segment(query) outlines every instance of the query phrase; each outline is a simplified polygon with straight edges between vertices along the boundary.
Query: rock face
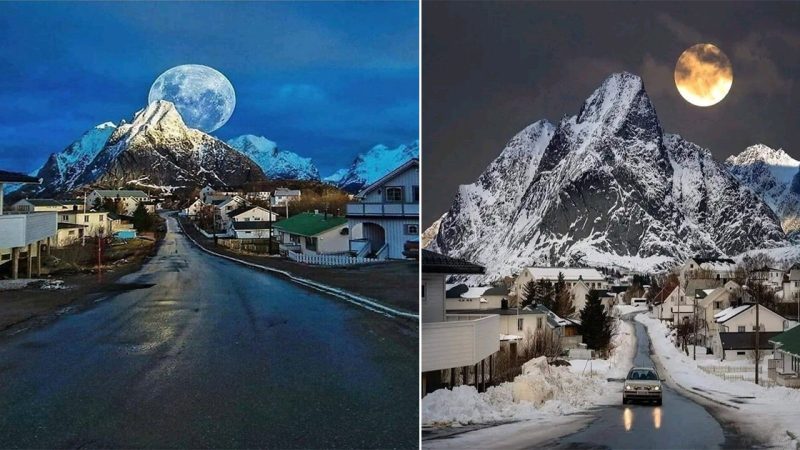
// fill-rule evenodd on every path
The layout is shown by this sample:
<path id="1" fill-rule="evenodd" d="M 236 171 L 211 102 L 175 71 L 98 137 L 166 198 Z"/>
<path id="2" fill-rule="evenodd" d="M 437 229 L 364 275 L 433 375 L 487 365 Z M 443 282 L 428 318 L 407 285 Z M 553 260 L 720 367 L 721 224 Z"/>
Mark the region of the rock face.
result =
<path id="1" fill-rule="evenodd" d="M 248 135 L 243 135 L 227 141 L 228 145 L 238 150 L 257 163 L 270 179 L 303 180 L 320 180 L 319 171 L 310 158 L 304 158 L 290 151 L 279 149 L 276 143 L 262 136 Z"/>
<path id="2" fill-rule="evenodd" d="M 350 193 L 356 193 L 364 187 L 378 180 L 410 159 L 419 157 L 419 140 L 407 145 L 404 144 L 394 148 L 390 148 L 384 145 L 377 145 L 366 152 L 358 155 L 348 169 L 338 171 L 326 180 L 333 183 L 338 187 Z"/>
<path id="3" fill-rule="evenodd" d="M 207 185 L 239 185 L 246 182 L 266 180 L 265 174 L 259 166 L 247 157 L 223 142 L 198 130 L 186 126 L 174 106 L 170 102 L 159 100 L 137 112 L 131 124 L 122 123 L 114 130 L 105 146 L 85 169 L 77 180 L 77 184 L 113 186 L 137 185 L 167 187 L 190 187 Z"/>
<path id="4" fill-rule="evenodd" d="M 797 233 L 800 229 L 800 162 L 794 159 L 781 149 L 776 150 L 762 144 L 758 144 L 749 147 L 738 155 L 729 157 L 725 162 L 726 167 L 740 182 L 749 188 L 763 199 L 779 217 L 783 228 L 786 233 Z"/>
<path id="5" fill-rule="evenodd" d="M 535 122 L 517 134 L 474 184 L 461 186 L 430 247 L 448 255 L 464 258 L 485 266 L 488 272 L 483 281 L 496 279 L 532 265 L 617 265 L 638 270 L 664 268 L 685 257 L 697 254 L 733 255 L 755 248 L 773 247 L 786 244 L 786 237 L 773 210 L 711 157 L 710 152 L 674 135 L 664 133 L 640 77 L 627 73 L 610 75 L 586 101 L 577 115 L 565 118 L 556 126 L 546 121 Z"/>

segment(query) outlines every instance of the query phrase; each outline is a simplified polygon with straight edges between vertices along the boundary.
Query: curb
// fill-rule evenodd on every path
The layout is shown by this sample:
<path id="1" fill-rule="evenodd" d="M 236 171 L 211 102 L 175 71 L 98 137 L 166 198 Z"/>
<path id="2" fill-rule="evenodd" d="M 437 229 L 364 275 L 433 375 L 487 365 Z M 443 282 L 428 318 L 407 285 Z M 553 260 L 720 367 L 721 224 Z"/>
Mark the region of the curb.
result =
<path id="1" fill-rule="evenodd" d="M 354 294 L 317 282 L 296 276 L 289 272 L 253 263 L 212 251 L 201 245 L 185 231 L 183 225 L 179 220 L 175 219 L 184 236 L 190 240 L 195 246 L 209 254 L 222 258 L 253 268 L 282 275 L 294 282 L 344 300 L 388 317 L 400 317 L 415 320 L 419 320 L 419 315 L 399 310 L 383 305 L 372 299 Z"/>

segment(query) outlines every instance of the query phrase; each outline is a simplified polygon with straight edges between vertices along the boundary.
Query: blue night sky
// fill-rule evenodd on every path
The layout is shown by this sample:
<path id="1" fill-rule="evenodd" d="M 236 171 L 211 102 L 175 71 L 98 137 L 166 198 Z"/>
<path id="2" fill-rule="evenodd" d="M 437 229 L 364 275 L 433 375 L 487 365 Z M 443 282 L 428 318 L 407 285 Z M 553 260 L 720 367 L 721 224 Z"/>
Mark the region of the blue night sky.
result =
<path id="1" fill-rule="evenodd" d="M 50 153 L 60 151 L 91 127 L 106 121 L 130 120 L 134 113 L 145 106 L 150 85 L 163 71 L 181 64 L 204 64 L 225 73 L 236 91 L 236 108 L 228 123 L 212 134 L 224 140 L 243 134 L 262 135 L 278 143 L 280 147 L 314 159 L 323 176 L 348 165 L 356 154 L 380 143 L 393 146 L 418 139 L 418 9 L 417 2 L 379 3 L 87 3 L 0 3 L 0 168 L 26 172 L 38 168 Z"/>

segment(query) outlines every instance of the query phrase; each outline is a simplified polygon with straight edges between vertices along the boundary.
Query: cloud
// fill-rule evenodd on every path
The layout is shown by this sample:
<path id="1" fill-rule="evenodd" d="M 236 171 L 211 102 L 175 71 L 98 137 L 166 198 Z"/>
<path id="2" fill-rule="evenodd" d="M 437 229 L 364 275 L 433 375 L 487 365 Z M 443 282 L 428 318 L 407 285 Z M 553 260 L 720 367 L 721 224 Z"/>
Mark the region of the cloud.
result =
<path id="1" fill-rule="evenodd" d="M 277 100 L 283 102 L 321 103 L 326 101 L 328 97 L 325 91 L 321 88 L 317 86 L 308 84 L 285 84 L 277 88 L 276 96 Z"/>
<path id="2" fill-rule="evenodd" d="M 657 22 L 662 25 L 673 34 L 676 39 L 682 43 L 687 44 L 694 44 L 703 41 L 703 35 L 696 30 L 675 19 L 671 16 L 665 13 L 659 13 L 656 18 Z"/>

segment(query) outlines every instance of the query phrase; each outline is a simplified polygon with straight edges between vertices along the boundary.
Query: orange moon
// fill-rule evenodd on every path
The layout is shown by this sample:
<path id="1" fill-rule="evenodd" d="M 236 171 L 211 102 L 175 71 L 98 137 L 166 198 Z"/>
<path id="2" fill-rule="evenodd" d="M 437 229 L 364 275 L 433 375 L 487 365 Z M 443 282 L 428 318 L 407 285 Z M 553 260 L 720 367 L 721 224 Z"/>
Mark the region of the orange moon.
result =
<path id="1" fill-rule="evenodd" d="M 701 43 L 693 46 L 684 51 L 679 58 L 675 68 L 674 77 L 676 86 L 681 96 L 691 104 L 702 107 L 712 106 L 724 99 L 730 90 L 733 80 L 733 72 L 731 63 L 727 56 L 715 45 L 707 43 Z"/>

